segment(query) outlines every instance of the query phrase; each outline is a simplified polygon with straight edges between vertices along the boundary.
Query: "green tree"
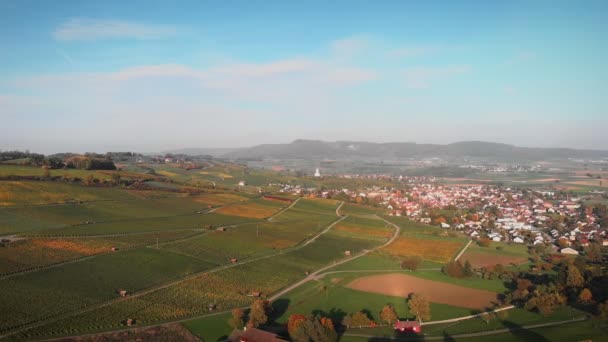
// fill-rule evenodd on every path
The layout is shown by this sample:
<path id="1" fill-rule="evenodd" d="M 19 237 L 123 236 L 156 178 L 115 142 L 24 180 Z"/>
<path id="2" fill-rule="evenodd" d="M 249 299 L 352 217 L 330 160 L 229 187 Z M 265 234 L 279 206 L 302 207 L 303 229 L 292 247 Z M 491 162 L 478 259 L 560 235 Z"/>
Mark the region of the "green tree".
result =
<path id="1" fill-rule="evenodd" d="M 386 304 L 380 313 L 380 316 L 381 320 L 389 324 L 389 325 L 398 320 L 398 317 L 394 307 L 390 304 Z"/>
<path id="2" fill-rule="evenodd" d="M 266 312 L 266 303 L 262 300 L 255 300 L 251 306 L 249 314 L 249 320 L 246 326 L 255 328 L 266 323 L 268 319 Z"/>
<path id="3" fill-rule="evenodd" d="M 412 294 L 408 302 L 409 311 L 415 315 L 417 320 L 421 322 L 424 320 L 430 320 L 431 316 L 430 310 L 430 306 L 428 300 L 422 296 L 417 294 Z"/>

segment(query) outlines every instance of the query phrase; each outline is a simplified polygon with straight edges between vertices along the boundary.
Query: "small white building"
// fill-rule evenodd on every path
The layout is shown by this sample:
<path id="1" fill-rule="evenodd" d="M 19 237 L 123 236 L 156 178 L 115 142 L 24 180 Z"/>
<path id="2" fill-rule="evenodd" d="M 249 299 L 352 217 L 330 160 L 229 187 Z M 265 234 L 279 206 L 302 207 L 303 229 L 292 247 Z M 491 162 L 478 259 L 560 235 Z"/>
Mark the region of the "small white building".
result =
<path id="1" fill-rule="evenodd" d="M 314 177 L 321 177 L 321 175 L 319 169 L 320 168 L 316 168 L 314 175 Z"/>
<path id="2" fill-rule="evenodd" d="M 246 184 L 246 182 L 244 181 L 239 181 L 238 184 L 238 186 L 245 186 Z"/>
<path id="3" fill-rule="evenodd" d="M 513 242 L 518 243 L 524 243 L 524 241 L 521 237 L 517 236 L 519 237 L 515 237 L 513 240 Z"/>

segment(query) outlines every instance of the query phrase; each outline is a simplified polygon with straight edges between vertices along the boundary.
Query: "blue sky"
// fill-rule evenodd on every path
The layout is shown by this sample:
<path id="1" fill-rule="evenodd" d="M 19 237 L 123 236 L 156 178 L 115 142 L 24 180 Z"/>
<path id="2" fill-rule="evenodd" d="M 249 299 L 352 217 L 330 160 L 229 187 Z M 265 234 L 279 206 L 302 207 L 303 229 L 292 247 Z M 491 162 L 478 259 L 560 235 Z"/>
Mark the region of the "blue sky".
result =
<path id="1" fill-rule="evenodd" d="M 42 152 L 127 150 L 156 151 L 182 147 L 230 147 L 287 142 L 300 138 L 331 140 L 408 141 L 423 143 L 447 143 L 465 140 L 484 140 L 526 146 L 553 146 L 608 149 L 608 68 L 605 64 L 608 59 L 608 2 L 604 1 L 291 1 L 26 1 L 0 0 L 0 149 L 29 149 Z"/>

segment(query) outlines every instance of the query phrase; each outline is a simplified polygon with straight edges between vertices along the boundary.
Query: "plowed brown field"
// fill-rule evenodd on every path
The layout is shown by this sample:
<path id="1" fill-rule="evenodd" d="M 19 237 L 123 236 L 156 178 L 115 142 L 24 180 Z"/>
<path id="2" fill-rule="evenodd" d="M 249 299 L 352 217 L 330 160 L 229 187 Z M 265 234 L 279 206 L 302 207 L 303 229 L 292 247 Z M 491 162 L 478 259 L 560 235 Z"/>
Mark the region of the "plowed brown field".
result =
<path id="1" fill-rule="evenodd" d="M 407 297 L 412 293 L 421 294 L 431 302 L 474 309 L 483 309 L 492 306 L 492 302 L 497 300 L 495 292 L 469 288 L 415 277 L 403 274 L 384 274 L 382 275 L 375 275 L 359 278 L 351 282 L 347 287 L 356 290 L 399 297 Z"/>

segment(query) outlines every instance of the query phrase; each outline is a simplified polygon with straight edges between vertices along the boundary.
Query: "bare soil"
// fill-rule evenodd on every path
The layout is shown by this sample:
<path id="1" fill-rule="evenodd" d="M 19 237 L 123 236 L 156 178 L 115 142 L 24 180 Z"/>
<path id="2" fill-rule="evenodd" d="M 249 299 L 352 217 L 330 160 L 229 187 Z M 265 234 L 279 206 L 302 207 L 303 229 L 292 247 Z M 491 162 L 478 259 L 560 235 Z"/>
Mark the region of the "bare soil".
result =
<path id="1" fill-rule="evenodd" d="M 486 267 L 490 266 L 494 266 L 498 264 L 507 265 L 513 263 L 517 265 L 524 263 L 528 260 L 523 257 L 504 255 L 472 251 L 467 251 L 461 256 L 460 260 L 464 262 L 468 260 L 474 268 Z"/>
<path id="2" fill-rule="evenodd" d="M 356 290 L 398 297 L 406 297 L 413 293 L 420 294 L 424 296 L 430 302 L 474 309 L 482 309 L 492 307 L 492 303 L 497 301 L 496 293 L 489 291 L 474 289 L 456 285 L 435 281 L 419 278 L 403 274 L 385 274 L 381 275 L 375 275 L 359 278 L 351 282 L 347 287 Z"/>

